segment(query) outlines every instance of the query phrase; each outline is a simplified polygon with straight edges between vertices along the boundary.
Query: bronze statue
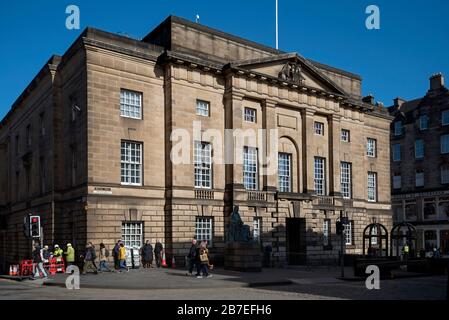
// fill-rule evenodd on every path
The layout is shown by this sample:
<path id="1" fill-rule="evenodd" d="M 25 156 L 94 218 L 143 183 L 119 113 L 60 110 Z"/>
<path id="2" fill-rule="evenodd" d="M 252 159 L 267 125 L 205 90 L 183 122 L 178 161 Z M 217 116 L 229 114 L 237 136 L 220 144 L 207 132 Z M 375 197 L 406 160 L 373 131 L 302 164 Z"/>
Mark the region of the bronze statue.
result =
<path id="1" fill-rule="evenodd" d="M 251 239 L 251 235 L 249 226 L 244 224 L 242 220 L 238 211 L 240 207 L 236 206 L 235 206 L 233 211 L 231 215 L 231 221 L 228 229 L 228 233 L 227 242 L 249 242 Z"/>

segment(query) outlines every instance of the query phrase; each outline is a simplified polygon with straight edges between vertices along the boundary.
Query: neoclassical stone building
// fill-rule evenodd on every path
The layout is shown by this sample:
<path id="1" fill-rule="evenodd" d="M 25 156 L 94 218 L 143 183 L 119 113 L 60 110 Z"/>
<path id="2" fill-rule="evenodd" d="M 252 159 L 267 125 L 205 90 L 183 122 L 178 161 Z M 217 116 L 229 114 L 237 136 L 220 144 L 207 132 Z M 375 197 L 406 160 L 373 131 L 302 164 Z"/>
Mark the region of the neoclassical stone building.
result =
<path id="1" fill-rule="evenodd" d="M 209 240 L 216 264 L 222 260 L 226 225 L 233 205 L 238 205 L 243 219 L 262 246 L 272 245 L 275 264 L 306 264 L 335 263 L 338 258 L 340 236 L 335 235 L 335 222 L 343 209 L 351 222 L 345 231 L 346 254 L 362 253 L 362 230 L 374 219 L 391 229 L 389 115 L 382 105 L 361 96 L 361 78 L 357 75 L 309 60 L 296 53 L 286 53 L 176 17 L 170 16 L 141 41 L 93 29 L 87 28 L 63 56 L 53 56 L 14 104 L 0 126 L 0 204 L 2 219 L 0 235 L 0 255 L 10 262 L 28 255 L 29 245 L 22 233 L 23 216 L 28 213 L 40 214 L 43 220 L 43 241 L 49 245 L 73 243 L 79 251 L 88 240 L 96 244 L 103 242 L 110 247 L 122 237 L 128 245 L 141 245 L 143 240 L 161 240 L 166 247 L 169 261 L 173 255 L 182 264 L 192 237 Z M 222 133 L 226 129 L 277 129 L 278 150 L 267 140 L 248 141 L 243 147 L 243 164 L 219 164 L 210 159 L 224 150 L 206 132 L 214 129 Z M 190 135 L 189 163 L 174 164 L 171 160 L 171 152 L 175 142 L 171 134 L 182 129 Z M 275 152 L 277 173 L 265 175 L 265 166 L 258 162 Z M 201 123 L 200 135 L 194 133 L 194 122 Z"/>

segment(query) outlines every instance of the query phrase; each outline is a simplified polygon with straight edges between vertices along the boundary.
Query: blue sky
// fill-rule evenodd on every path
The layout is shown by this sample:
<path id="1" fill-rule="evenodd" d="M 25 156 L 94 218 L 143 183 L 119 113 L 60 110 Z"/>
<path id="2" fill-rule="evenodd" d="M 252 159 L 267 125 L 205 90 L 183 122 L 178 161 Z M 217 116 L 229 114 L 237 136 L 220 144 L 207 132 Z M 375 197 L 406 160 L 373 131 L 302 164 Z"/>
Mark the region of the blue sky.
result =
<path id="1" fill-rule="evenodd" d="M 337 1 L 323 0 L 279 0 L 280 49 L 288 52 L 295 51 L 308 58 L 362 75 L 363 81 L 363 94 L 373 93 L 378 101 L 390 106 L 394 97 L 399 96 L 408 99 L 422 96 L 428 88 L 428 78 L 432 73 L 443 72 L 449 80 L 449 0 L 429 0 L 425 1 L 411 0 L 341 0 Z M 0 1 L 0 37 L 1 41 L 0 60 L 0 120 L 7 112 L 13 103 L 52 54 L 63 54 L 86 26 L 90 26 L 116 33 L 125 33 L 133 37 L 142 38 L 171 13 L 194 21 L 196 13 L 200 15 L 200 23 L 215 28 L 270 46 L 275 46 L 275 29 L 274 0 L 238 0 L 216 1 L 211 0 L 125 1 L 111 0 L 107 1 L 59 0 L 19 1 Z M 365 26 L 365 8 L 372 4 L 377 5 L 381 12 L 381 30 L 367 30 Z M 81 30 L 69 30 L 65 28 L 66 7 L 71 4 L 79 6 L 81 13 Z"/>

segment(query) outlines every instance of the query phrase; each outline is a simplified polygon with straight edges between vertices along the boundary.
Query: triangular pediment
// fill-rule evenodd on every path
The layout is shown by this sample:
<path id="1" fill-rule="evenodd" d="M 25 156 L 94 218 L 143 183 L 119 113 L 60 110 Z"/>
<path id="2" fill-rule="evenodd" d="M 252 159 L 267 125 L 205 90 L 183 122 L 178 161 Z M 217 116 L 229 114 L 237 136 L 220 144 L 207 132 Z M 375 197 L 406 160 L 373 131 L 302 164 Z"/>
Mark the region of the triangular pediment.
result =
<path id="1" fill-rule="evenodd" d="M 296 84 L 309 87 L 328 92 L 344 95 L 347 95 L 340 87 L 326 76 L 310 62 L 296 53 L 290 53 L 257 59 L 238 61 L 231 63 L 232 67 L 248 70 L 271 77 L 274 77 L 287 82 L 292 82 Z"/>

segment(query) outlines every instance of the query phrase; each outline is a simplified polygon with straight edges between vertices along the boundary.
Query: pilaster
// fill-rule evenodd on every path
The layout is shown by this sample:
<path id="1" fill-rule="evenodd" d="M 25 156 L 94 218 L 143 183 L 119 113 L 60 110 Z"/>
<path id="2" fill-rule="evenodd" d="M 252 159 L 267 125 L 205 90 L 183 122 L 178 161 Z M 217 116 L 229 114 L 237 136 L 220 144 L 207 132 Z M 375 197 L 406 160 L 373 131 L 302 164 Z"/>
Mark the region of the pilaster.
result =
<path id="1" fill-rule="evenodd" d="M 271 136 L 277 128 L 276 106 L 276 102 L 272 100 L 267 99 L 262 102 L 262 114 L 263 128 L 265 131 L 264 149 L 261 155 L 263 157 L 262 162 L 267 165 L 262 169 L 264 174 L 263 177 L 263 190 L 268 191 L 275 191 L 277 188 L 277 178 L 278 176 L 277 171 L 278 147 L 279 137 L 277 137 L 276 141 L 272 141 Z"/>
<path id="2" fill-rule="evenodd" d="M 328 117 L 329 129 L 329 171 L 328 175 L 329 179 L 329 194 L 333 196 L 341 196 L 340 171 L 340 151 L 341 119 L 340 115 L 333 114 Z"/>
<path id="3" fill-rule="evenodd" d="M 314 118 L 315 110 L 305 109 L 301 112 L 302 120 L 302 139 L 303 151 L 302 155 L 303 177 L 303 193 L 314 193 L 314 153 L 313 146 L 314 130 L 313 132 L 314 124 Z"/>

